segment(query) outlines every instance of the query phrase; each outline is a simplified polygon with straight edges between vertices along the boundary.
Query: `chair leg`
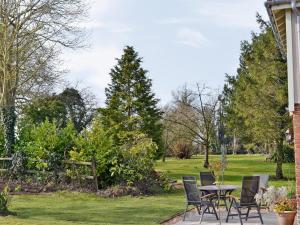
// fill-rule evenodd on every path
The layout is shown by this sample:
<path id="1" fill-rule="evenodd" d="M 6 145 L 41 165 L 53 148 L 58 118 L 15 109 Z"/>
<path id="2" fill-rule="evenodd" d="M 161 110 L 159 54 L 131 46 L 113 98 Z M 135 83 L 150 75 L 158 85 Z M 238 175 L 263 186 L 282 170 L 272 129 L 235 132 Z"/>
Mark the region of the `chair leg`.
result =
<path id="1" fill-rule="evenodd" d="M 187 211 L 188 207 L 188 205 L 187 203 L 185 210 L 183 218 L 183 221 L 185 221 Z"/>
<path id="2" fill-rule="evenodd" d="M 226 211 L 228 211 L 227 201 L 226 200 L 226 195 L 223 200 L 224 200 L 224 204 L 225 204 Z"/>
<path id="3" fill-rule="evenodd" d="M 199 215 L 201 215 L 201 204 L 199 207 L 197 204 L 196 208 Z"/>
<path id="4" fill-rule="evenodd" d="M 236 209 L 238 213 L 239 218 L 241 225 L 243 225 L 242 219 L 241 216 L 241 212 L 239 208 L 237 206 Z"/>
<path id="5" fill-rule="evenodd" d="M 230 204 L 229 208 L 227 212 L 226 223 L 228 222 L 229 217 L 233 203 L 233 198 L 230 202 Z"/>
<path id="6" fill-rule="evenodd" d="M 211 202 L 210 201 L 213 211 L 213 212 L 215 215 L 217 220 L 219 220 L 219 218 L 217 212 L 213 203 Z"/>
<path id="7" fill-rule="evenodd" d="M 208 209 L 208 206 L 205 206 L 202 212 L 200 219 L 200 225 L 203 219 L 203 217 L 205 213 Z"/>
<path id="8" fill-rule="evenodd" d="M 251 207 L 248 207 L 245 220 L 247 221 L 248 219 L 249 213 L 251 209 Z"/>
<path id="9" fill-rule="evenodd" d="M 263 223 L 263 221 L 260 210 L 260 206 L 257 206 L 257 209 L 258 213 L 261 223 L 262 225 Z"/>

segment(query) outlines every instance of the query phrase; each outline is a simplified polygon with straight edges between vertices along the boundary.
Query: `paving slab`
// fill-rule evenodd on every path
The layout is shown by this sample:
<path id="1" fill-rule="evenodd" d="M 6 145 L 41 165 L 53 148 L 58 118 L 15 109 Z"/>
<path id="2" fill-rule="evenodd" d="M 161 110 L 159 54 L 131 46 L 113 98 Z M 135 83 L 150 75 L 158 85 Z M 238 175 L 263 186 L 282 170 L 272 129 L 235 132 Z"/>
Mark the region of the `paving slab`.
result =
<path id="1" fill-rule="evenodd" d="M 181 218 L 178 219 L 176 223 L 173 224 L 178 225 L 195 225 L 200 223 L 200 217 L 198 213 L 194 211 L 189 211 L 191 212 L 188 212 L 186 217 L 186 221 L 182 221 L 182 215 Z M 266 211 L 265 210 L 262 214 L 264 225 L 278 225 L 277 219 L 275 213 L 270 213 Z M 238 217 L 230 217 L 228 222 L 227 224 L 225 220 L 226 218 L 226 212 L 227 211 L 223 210 L 219 213 L 221 213 L 221 224 L 228 225 L 236 225 L 240 224 Z M 220 225 L 220 222 L 216 220 L 215 215 L 205 214 L 202 221 L 201 225 Z M 257 218 L 250 219 L 247 221 L 243 220 L 243 224 L 246 225 L 261 225 L 260 220 Z M 253 215 L 255 214 L 255 210 L 249 214 Z M 295 220 L 295 225 L 297 224 Z"/>

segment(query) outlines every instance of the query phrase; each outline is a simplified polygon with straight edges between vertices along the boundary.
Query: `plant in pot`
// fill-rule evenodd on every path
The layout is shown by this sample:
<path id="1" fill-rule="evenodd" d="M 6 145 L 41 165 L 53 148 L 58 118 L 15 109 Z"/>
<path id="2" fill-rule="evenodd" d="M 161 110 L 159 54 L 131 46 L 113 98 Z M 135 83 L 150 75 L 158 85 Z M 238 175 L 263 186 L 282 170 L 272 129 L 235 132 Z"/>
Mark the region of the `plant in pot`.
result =
<path id="1" fill-rule="evenodd" d="M 289 198 L 289 193 L 286 187 L 281 187 L 277 188 L 273 186 L 271 186 L 265 190 L 261 191 L 257 194 L 256 194 L 255 198 L 258 204 L 263 205 L 265 205 L 270 211 L 274 211 L 277 215 L 279 225 L 293 225 L 296 213 L 297 206 L 296 201 L 295 199 Z"/>
<path id="2" fill-rule="evenodd" d="M 293 225 L 294 223 L 295 216 L 297 212 L 297 204 L 296 199 L 290 199 L 286 198 L 276 203 L 273 208 L 274 210 L 277 214 L 278 221 L 280 225 Z"/>

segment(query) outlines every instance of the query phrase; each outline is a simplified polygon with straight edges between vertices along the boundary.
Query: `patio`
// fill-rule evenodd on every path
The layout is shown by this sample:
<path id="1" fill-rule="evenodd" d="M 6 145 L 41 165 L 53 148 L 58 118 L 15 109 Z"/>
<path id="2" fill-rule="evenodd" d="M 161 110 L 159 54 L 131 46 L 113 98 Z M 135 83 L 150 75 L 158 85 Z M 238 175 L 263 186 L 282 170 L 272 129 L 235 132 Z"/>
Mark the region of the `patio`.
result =
<path id="1" fill-rule="evenodd" d="M 180 225 L 192 225 L 199 224 L 199 221 L 200 217 L 196 211 L 192 210 L 192 211 L 188 212 L 187 216 L 186 221 L 182 221 L 182 216 L 180 216 L 174 219 L 172 223 L 171 221 L 167 224 Z M 274 225 L 278 224 L 276 216 L 274 213 L 269 213 L 263 210 L 262 212 L 262 216 L 264 221 L 264 225 Z M 222 208 L 221 212 L 221 224 L 232 225 L 239 225 L 240 223 L 237 217 L 231 218 L 230 218 L 228 223 L 225 222 L 226 216 L 226 211 Z M 201 224 L 202 225 L 219 225 L 220 223 L 220 222 L 215 220 L 217 219 L 212 215 L 207 215 L 209 214 L 205 215 Z M 260 219 L 250 219 L 247 221 L 243 221 L 243 225 L 259 225 L 261 224 L 259 220 Z M 296 219 L 294 224 L 296 225 Z"/>

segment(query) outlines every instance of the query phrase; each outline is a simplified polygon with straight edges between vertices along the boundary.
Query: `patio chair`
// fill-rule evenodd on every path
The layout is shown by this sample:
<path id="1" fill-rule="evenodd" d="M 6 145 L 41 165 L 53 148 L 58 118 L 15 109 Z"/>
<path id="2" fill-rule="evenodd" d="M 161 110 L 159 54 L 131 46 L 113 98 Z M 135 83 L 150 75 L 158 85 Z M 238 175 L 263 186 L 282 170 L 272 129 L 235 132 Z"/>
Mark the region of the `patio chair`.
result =
<path id="1" fill-rule="evenodd" d="M 201 186 L 214 185 L 215 185 L 215 177 L 213 172 L 200 172 L 200 182 Z"/>
<path id="2" fill-rule="evenodd" d="M 200 180 L 201 186 L 212 185 L 216 185 L 215 180 L 215 176 L 213 172 L 200 172 Z M 228 211 L 227 200 L 227 194 L 229 193 L 221 191 L 223 192 L 220 193 L 220 200 L 224 201 L 224 206 L 225 206 L 227 211 Z M 216 193 L 217 194 L 216 192 L 210 192 L 206 194 Z M 218 207 L 220 206 L 219 201 L 218 201 L 217 205 Z M 215 197 L 218 199 L 218 196 Z M 230 192 L 229 194 L 231 194 Z"/>
<path id="3" fill-rule="evenodd" d="M 213 194 L 201 195 L 201 193 L 197 186 L 197 184 L 196 177 L 188 176 L 184 176 L 183 179 L 184 188 L 186 196 L 186 206 L 184 214 L 183 221 L 185 221 L 187 211 L 189 206 L 191 205 L 196 207 L 198 213 L 201 217 L 200 218 L 200 223 L 202 222 L 204 214 L 211 214 L 215 215 L 217 220 L 219 220 L 214 204 L 213 199 L 214 196 L 215 198 L 215 194 Z M 212 208 L 212 210 L 209 209 Z M 187 179 L 190 178 L 192 179 Z"/>
<path id="4" fill-rule="evenodd" d="M 241 220 L 245 219 L 246 221 L 250 218 L 259 218 L 262 224 L 263 224 L 263 220 L 260 211 L 260 205 L 257 204 L 255 198 L 254 198 L 257 193 L 258 193 L 259 189 L 259 183 L 260 177 L 258 176 L 246 176 L 244 177 L 243 177 L 241 194 L 239 199 L 233 196 L 229 196 L 230 198 L 230 206 L 227 215 L 226 222 L 228 222 L 229 217 L 232 216 L 238 216 L 240 221 L 240 224 L 243 225 L 243 221 Z M 256 208 L 258 216 L 249 216 L 249 213 L 252 208 Z M 238 212 L 234 214 L 231 213 L 232 207 Z M 245 213 L 242 212 L 243 209 L 247 209 L 247 212 Z"/>
<path id="5" fill-rule="evenodd" d="M 259 186 L 259 191 L 261 191 L 265 192 L 268 187 L 269 175 L 267 174 L 255 174 L 252 176 L 258 176 L 260 177 Z"/>

